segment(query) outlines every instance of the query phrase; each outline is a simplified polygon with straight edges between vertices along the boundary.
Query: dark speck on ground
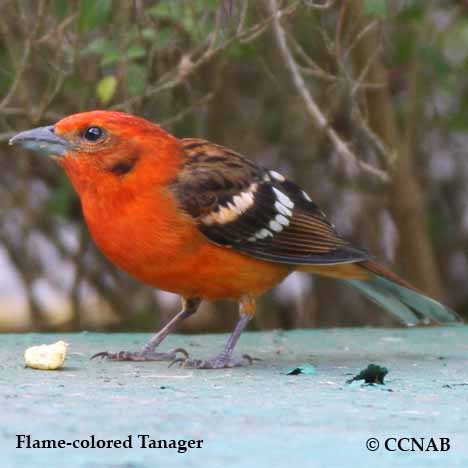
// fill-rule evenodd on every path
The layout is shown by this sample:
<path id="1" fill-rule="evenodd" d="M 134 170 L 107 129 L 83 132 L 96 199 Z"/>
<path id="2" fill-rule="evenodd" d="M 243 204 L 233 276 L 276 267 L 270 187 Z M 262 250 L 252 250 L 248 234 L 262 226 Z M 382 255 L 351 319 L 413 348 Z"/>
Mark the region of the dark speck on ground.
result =
<path id="1" fill-rule="evenodd" d="M 359 374 L 348 380 L 347 379 L 347 384 L 355 381 L 364 380 L 366 384 L 379 384 L 383 385 L 385 376 L 388 374 L 388 369 L 379 365 L 373 364 L 369 364 L 366 369 L 362 370 Z"/>

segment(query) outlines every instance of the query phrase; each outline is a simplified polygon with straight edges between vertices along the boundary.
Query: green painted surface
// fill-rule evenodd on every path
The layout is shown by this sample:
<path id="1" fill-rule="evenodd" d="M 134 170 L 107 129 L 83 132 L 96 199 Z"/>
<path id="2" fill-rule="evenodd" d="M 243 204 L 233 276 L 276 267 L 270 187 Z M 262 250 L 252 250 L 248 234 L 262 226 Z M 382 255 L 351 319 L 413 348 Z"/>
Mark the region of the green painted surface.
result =
<path id="1" fill-rule="evenodd" d="M 403 330 L 353 329 L 252 333 L 244 333 L 238 350 L 262 359 L 251 367 L 231 370 L 197 371 L 167 367 L 167 363 L 121 363 L 88 361 L 89 355 L 102 350 L 136 349 L 149 337 L 145 334 L 139 334 L 1 335 L 0 389 L 1 417 L 0 445 L 3 467 L 57 467 L 68 466 L 121 467 L 279 467 L 289 466 L 308 467 L 386 466 L 439 467 L 468 467 L 468 326 Z M 37 439 L 56 438 L 70 441 L 89 438 L 91 434 L 103 439 L 124 439 L 129 435 L 148 434 L 155 439 L 204 439 L 203 448 L 180 453 L 173 449 L 15 449 L 16 434 L 30 434 Z M 425 437 L 450 437 L 451 450 L 447 452 L 368 452 L 364 444 L 369 437 Z M 62 338 L 71 343 L 66 365 L 61 371 L 37 371 L 23 368 L 22 354 L 25 348 L 33 344 L 50 343 Z M 193 357 L 209 357 L 220 350 L 226 335 L 169 336 L 165 348 L 184 345 Z M 358 381 L 348 385 L 344 382 L 366 367 L 371 362 L 389 368 L 385 386 L 363 387 Z M 304 364 L 314 365 L 315 374 L 288 376 L 287 371 Z"/>

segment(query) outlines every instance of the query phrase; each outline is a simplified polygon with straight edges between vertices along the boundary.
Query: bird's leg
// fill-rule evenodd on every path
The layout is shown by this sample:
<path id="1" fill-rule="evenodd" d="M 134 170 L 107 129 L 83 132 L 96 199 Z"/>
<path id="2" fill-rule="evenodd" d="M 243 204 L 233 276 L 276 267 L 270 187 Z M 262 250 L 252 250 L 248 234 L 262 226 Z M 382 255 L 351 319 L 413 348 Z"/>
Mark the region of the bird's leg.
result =
<path id="1" fill-rule="evenodd" d="M 173 360 L 177 358 L 177 352 L 188 358 L 188 353 L 182 348 L 176 348 L 168 352 L 155 352 L 155 350 L 160 344 L 175 327 L 178 323 L 196 312 L 201 302 L 199 298 L 182 298 L 182 310 L 170 320 L 159 332 L 152 336 L 149 342 L 139 351 L 133 352 L 129 351 L 109 352 L 101 352 L 93 355 L 91 359 L 98 357 L 110 360 L 119 361 L 154 361 Z"/>
<path id="2" fill-rule="evenodd" d="M 242 332 L 254 315 L 256 306 L 254 297 L 248 296 L 243 296 L 240 301 L 239 308 L 240 317 L 234 330 L 227 341 L 223 351 L 217 356 L 208 360 L 189 359 L 188 357 L 174 359 L 170 365 L 179 364 L 180 367 L 202 369 L 214 369 L 240 367 L 246 364 L 250 364 L 254 361 L 249 355 L 243 355 L 241 359 L 231 357 L 236 344 L 239 339 Z"/>

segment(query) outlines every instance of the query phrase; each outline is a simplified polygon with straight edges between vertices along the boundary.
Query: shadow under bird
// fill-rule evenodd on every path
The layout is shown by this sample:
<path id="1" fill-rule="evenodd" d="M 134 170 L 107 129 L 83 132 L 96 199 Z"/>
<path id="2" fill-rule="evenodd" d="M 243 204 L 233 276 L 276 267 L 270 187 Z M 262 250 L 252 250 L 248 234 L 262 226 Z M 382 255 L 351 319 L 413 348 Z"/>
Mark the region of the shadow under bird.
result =
<path id="1" fill-rule="evenodd" d="M 257 298 L 296 270 L 344 280 L 409 326 L 424 322 L 453 323 L 461 321 L 455 312 L 424 294 L 374 260 L 364 251 L 354 247 L 340 236 L 322 211 L 306 192 L 277 172 L 259 166 L 230 149 L 196 138 L 177 139 L 157 125 L 136 116 L 111 111 L 91 111 L 65 117 L 54 125 L 25 131 L 12 138 L 9 143 L 50 154 L 65 171 L 80 198 L 85 219 L 91 235 L 98 247 L 110 261 L 129 274 L 146 284 L 181 295 L 183 308 L 139 351 L 101 352 L 97 356 L 117 361 L 169 360 L 191 368 L 214 368 L 235 367 L 251 362 L 249 356 L 233 357 L 233 350 L 243 330 L 255 314 Z M 195 313 L 201 301 L 223 298 L 238 301 L 240 318 L 221 354 L 209 360 L 191 359 L 183 348 L 161 353 L 158 347 L 178 322 Z"/>

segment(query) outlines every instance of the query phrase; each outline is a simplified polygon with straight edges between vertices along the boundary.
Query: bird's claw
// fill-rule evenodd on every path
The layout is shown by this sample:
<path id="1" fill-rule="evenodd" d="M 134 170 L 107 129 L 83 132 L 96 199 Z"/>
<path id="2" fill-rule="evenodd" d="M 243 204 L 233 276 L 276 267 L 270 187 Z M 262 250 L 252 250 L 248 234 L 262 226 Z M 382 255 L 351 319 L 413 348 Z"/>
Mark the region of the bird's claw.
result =
<path id="1" fill-rule="evenodd" d="M 145 350 L 136 352 L 125 351 L 113 352 L 104 351 L 95 354 L 90 359 L 100 358 L 112 361 L 173 361 L 179 359 L 189 359 L 189 354 L 184 348 L 176 348 L 168 352 L 157 352 Z M 183 354 L 184 358 L 178 358 L 177 353 Z"/>
<path id="2" fill-rule="evenodd" d="M 251 365 L 257 359 L 245 354 L 243 354 L 241 359 L 238 359 L 227 356 L 221 355 L 209 360 L 191 359 L 187 357 L 184 358 L 180 357 L 173 360 L 169 365 L 169 368 L 176 364 L 179 367 L 194 369 L 214 369 L 229 368 L 240 367 L 246 365 Z"/>

